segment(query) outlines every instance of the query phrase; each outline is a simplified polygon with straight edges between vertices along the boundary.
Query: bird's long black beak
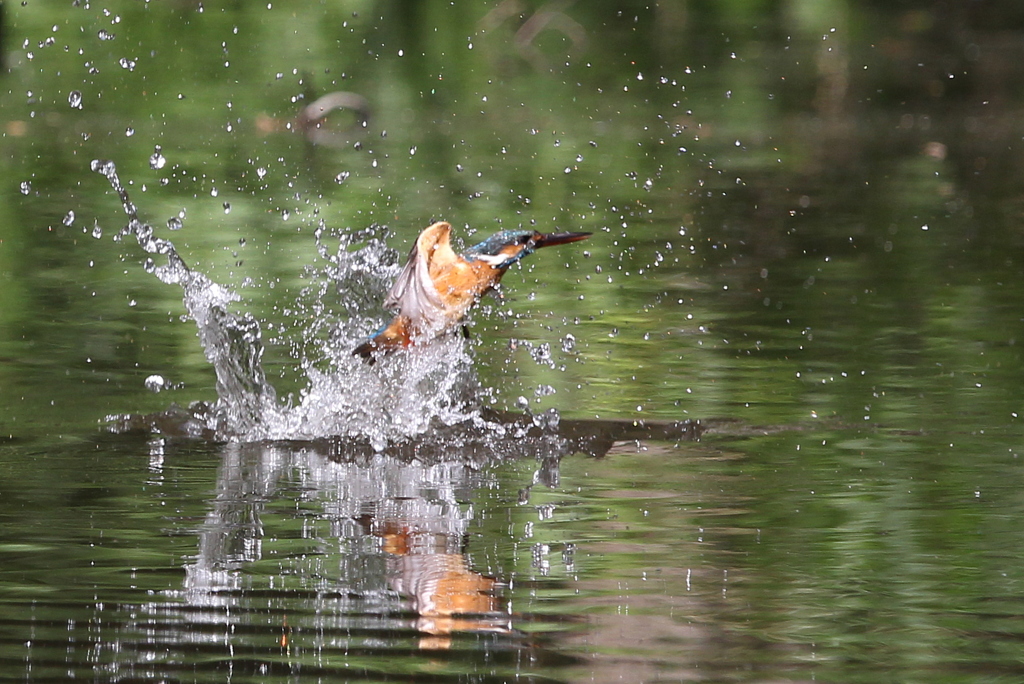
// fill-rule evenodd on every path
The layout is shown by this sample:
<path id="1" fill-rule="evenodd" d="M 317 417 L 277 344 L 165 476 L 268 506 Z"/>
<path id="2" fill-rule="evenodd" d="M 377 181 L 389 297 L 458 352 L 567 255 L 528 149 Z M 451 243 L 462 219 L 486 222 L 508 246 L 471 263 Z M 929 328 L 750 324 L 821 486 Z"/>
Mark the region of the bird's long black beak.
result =
<path id="1" fill-rule="evenodd" d="M 537 248 L 558 245 L 582 240 L 592 235 L 590 232 L 561 232 L 557 233 L 543 234 L 534 240 L 534 246 Z"/>

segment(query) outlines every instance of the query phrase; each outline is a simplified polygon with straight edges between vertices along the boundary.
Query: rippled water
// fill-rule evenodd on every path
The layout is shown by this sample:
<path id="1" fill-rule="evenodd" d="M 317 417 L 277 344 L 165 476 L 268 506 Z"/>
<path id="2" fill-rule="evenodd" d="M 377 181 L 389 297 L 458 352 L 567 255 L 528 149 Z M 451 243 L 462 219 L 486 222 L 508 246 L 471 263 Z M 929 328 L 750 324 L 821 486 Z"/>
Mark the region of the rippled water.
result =
<path id="1" fill-rule="evenodd" d="M 923 436 L 833 430 L 736 437 L 720 426 L 701 442 L 622 439 L 596 460 L 554 435 L 538 436 L 517 457 L 412 447 L 404 453 L 351 449 L 342 442 L 213 445 L 156 438 L 108 437 L 35 454 L 23 448 L 21 468 L 6 458 L 5 492 L 2 644 L 5 678 L 47 681 L 66 678 L 264 681 L 268 678 L 378 680 L 395 678 L 499 681 L 696 679 L 706 681 L 760 681 L 771 672 L 797 679 L 876 681 L 890 677 L 955 680 L 965 671 L 1011 682 L 1019 665 L 1019 640 L 1013 519 L 1021 510 L 1012 484 L 978 493 L 949 486 Z M 56 486 L 40 470 L 82 473 Z M 926 480 L 910 473 L 917 462 L 937 476 Z"/>
<path id="2" fill-rule="evenodd" d="M 580 569 L 601 565 L 602 545 L 609 543 L 622 523 L 601 502 L 616 493 L 597 490 L 578 500 L 563 500 L 570 491 L 560 484 L 560 458 L 585 446 L 554 434 L 522 438 L 515 455 L 452 450 L 450 439 L 440 442 L 443 452 L 423 444 L 403 453 L 352 449 L 343 442 L 209 445 L 116 437 L 62 450 L 54 467 L 75 468 L 89 476 L 45 492 L 29 473 L 20 473 L 20 503 L 46 496 L 61 524 L 31 531 L 24 520 L 5 538 L 5 663 L 9 678 L 100 677 L 114 679 L 182 677 L 198 681 L 253 680 L 268 676 L 336 676 L 376 679 L 390 675 L 471 675 L 483 682 L 586 665 L 589 634 L 584 616 L 555 609 L 568 590 L 600 607 L 610 598 L 606 582 L 578 582 Z M 676 448 L 666 444 L 643 448 L 671 454 Z M 109 531 L 127 528 L 131 519 L 132 535 Z M 52 565 L 57 548 L 62 564 Z"/>

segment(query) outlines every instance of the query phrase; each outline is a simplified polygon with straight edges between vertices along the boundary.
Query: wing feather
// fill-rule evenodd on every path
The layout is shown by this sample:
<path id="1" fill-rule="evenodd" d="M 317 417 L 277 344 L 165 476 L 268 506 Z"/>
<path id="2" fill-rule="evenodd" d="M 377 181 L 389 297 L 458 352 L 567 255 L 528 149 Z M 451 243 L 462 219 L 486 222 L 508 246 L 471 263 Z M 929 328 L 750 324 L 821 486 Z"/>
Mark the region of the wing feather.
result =
<path id="1" fill-rule="evenodd" d="M 407 263 L 389 291 L 385 301 L 385 307 L 398 310 L 400 315 L 407 316 L 414 330 L 421 333 L 427 330 L 437 330 L 443 327 L 445 322 L 443 301 L 430 277 L 430 261 L 433 257 L 435 245 L 446 235 L 449 228 L 447 224 L 438 223 L 423 232 L 410 252 Z"/>

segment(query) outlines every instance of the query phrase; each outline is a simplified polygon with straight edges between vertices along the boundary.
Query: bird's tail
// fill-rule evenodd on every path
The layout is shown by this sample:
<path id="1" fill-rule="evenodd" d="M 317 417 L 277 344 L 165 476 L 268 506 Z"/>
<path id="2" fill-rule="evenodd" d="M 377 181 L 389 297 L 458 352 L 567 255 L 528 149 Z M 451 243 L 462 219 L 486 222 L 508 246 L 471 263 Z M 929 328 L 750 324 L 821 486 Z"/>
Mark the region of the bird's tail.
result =
<path id="1" fill-rule="evenodd" d="M 403 348 L 411 344 L 410 323 L 407 317 L 399 315 L 369 338 L 353 349 L 352 355 L 363 357 L 373 363 L 375 354 L 388 352 Z"/>

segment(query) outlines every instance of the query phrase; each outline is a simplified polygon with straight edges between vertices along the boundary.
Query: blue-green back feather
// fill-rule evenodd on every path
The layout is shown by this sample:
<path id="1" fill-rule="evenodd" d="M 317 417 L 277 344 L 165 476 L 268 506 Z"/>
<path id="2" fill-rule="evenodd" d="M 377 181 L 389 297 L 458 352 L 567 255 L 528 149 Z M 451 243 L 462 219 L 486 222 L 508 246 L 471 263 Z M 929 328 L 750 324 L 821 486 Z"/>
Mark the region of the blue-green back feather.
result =
<path id="1" fill-rule="evenodd" d="M 480 255 L 493 256 L 503 256 L 507 258 L 498 264 L 497 268 L 507 268 L 522 258 L 534 252 L 534 244 L 531 238 L 535 235 L 535 231 L 523 230 L 505 230 L 491 236 L 479 243 L 470 247 L 465 251 L 463 256 L 470 260 Z"/>

